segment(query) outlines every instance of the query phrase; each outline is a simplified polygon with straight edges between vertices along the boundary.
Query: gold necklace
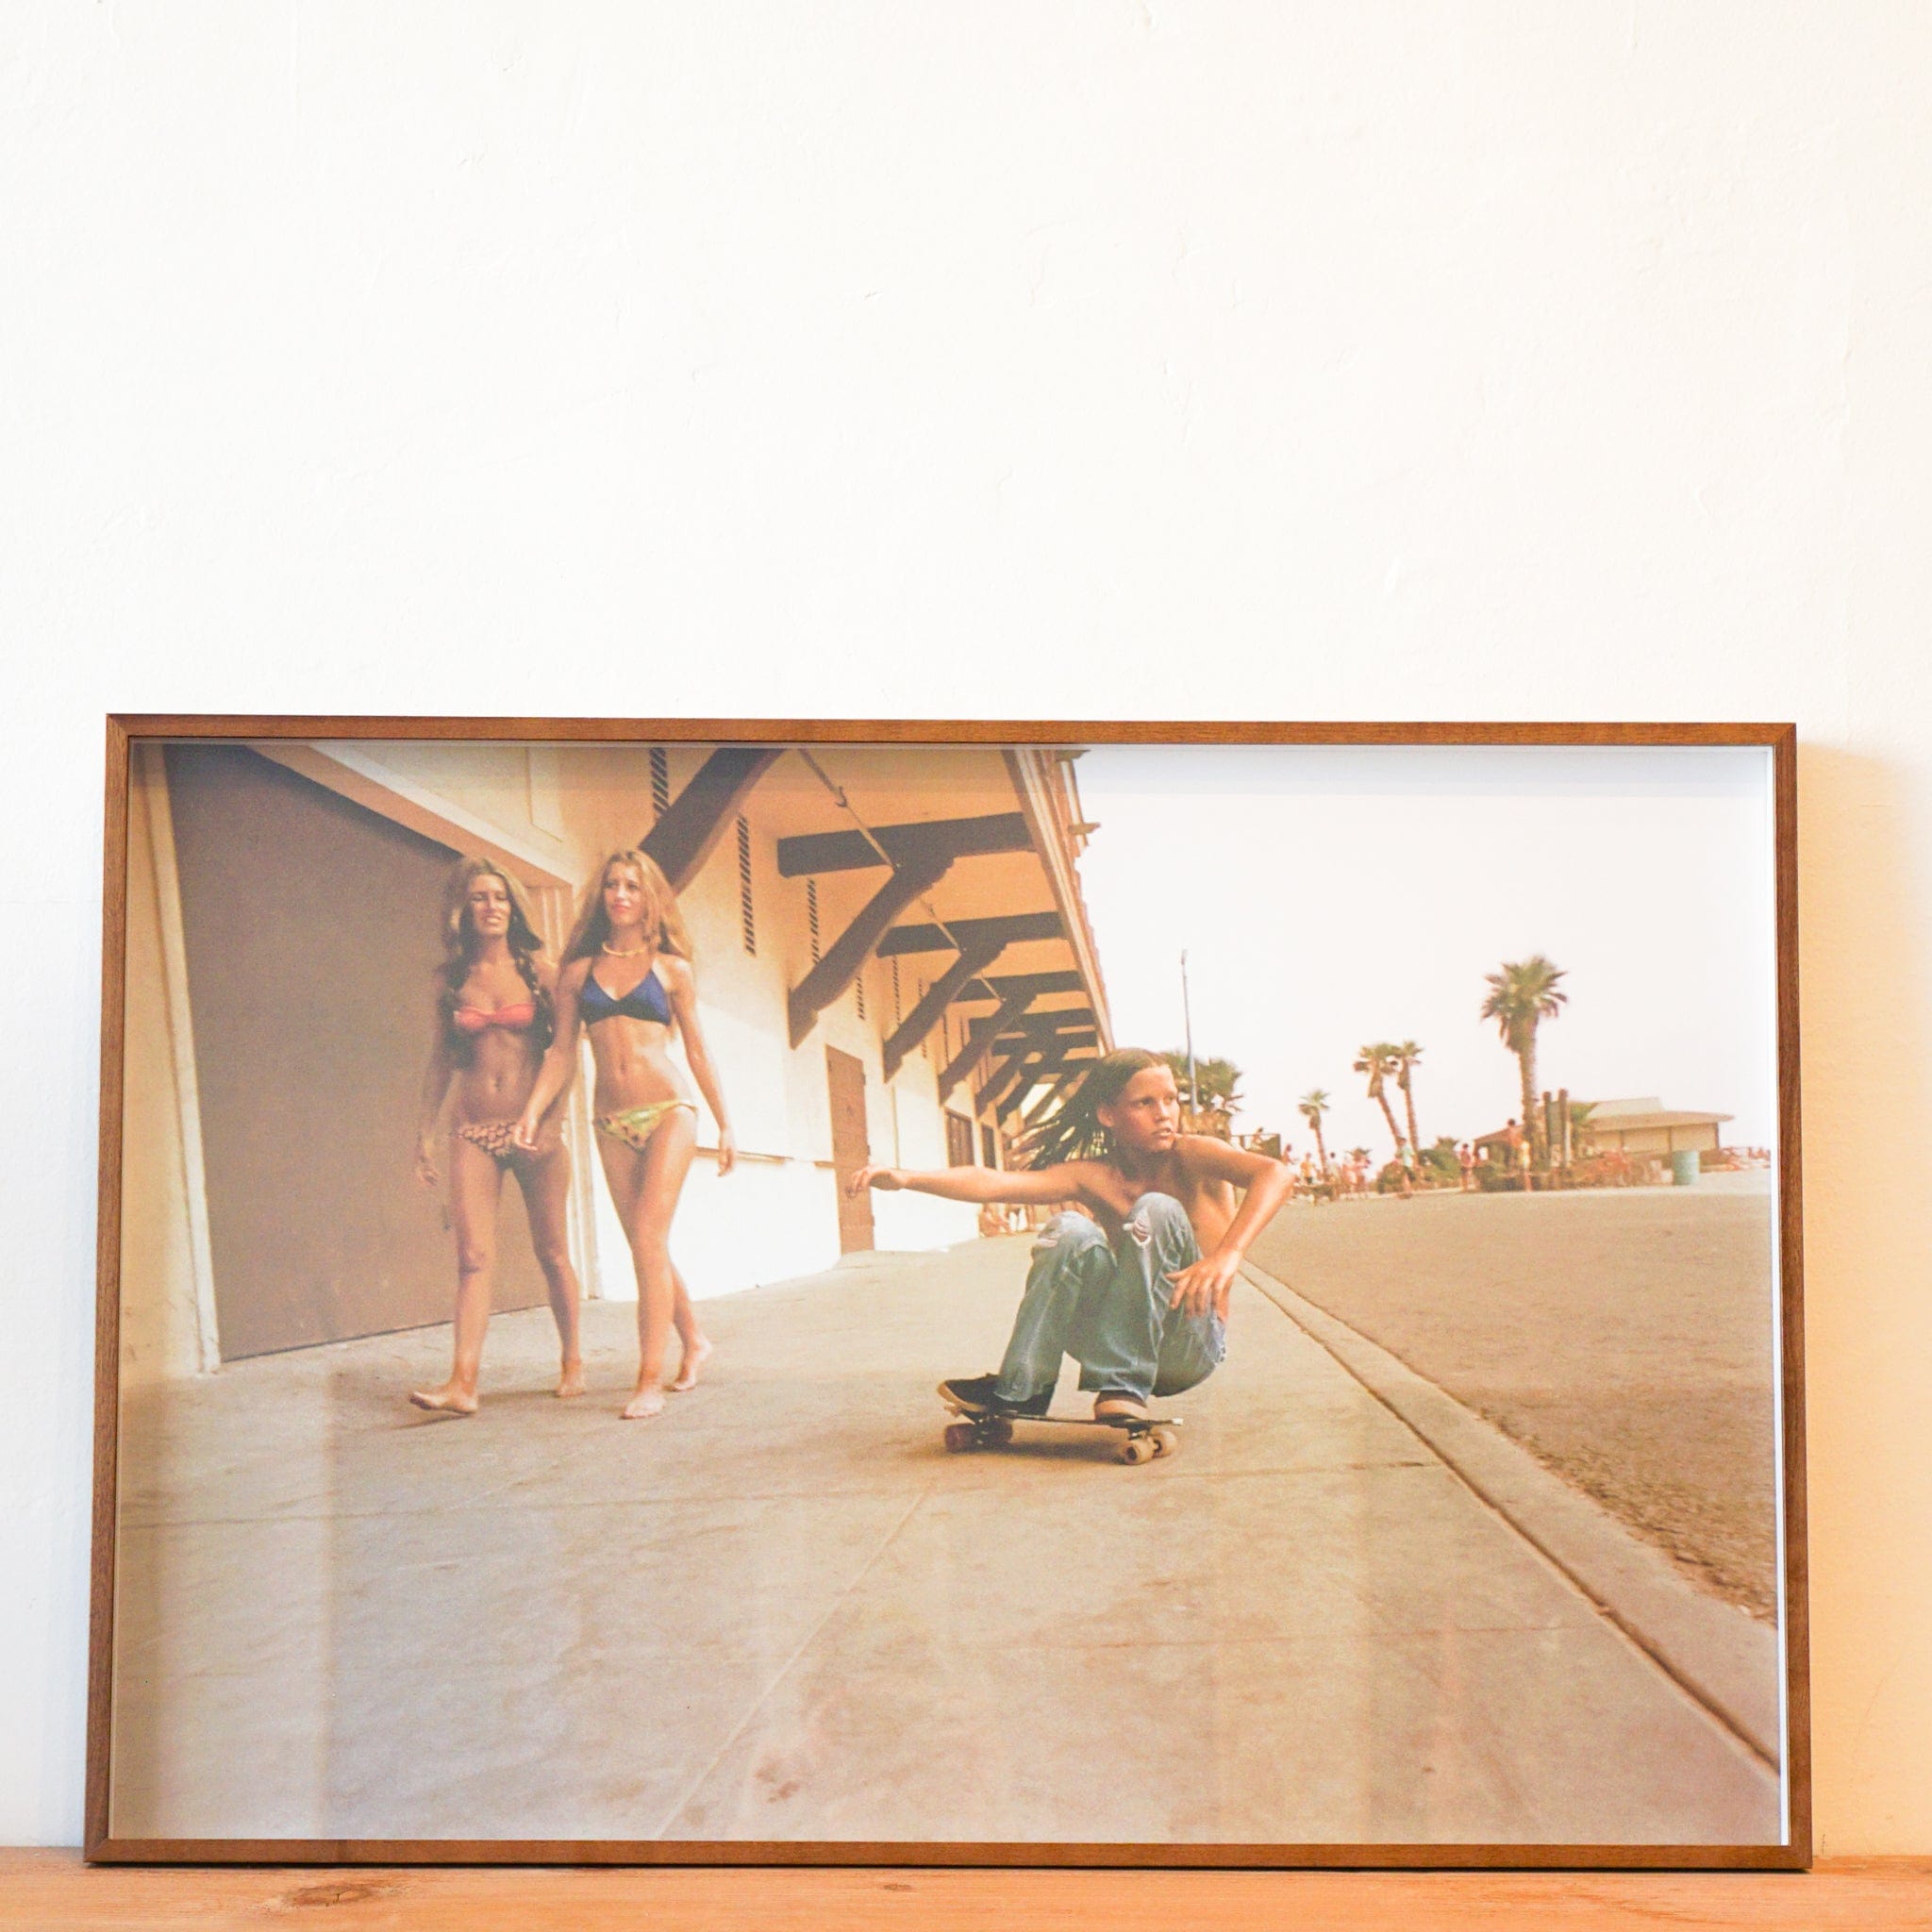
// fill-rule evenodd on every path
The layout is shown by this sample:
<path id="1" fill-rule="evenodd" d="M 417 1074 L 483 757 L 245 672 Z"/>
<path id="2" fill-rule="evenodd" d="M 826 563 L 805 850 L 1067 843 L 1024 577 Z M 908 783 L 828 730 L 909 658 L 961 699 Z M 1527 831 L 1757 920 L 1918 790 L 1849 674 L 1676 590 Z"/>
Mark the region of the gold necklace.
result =
<path id="1" fill-rule="evenodd" d="M 607 941 L 601 943 L 601 951 L 611 957 L 624 958 L 640 957 L 651 951 L 648 943 L 634 949 L 621 950 L 614 948 Z"/>

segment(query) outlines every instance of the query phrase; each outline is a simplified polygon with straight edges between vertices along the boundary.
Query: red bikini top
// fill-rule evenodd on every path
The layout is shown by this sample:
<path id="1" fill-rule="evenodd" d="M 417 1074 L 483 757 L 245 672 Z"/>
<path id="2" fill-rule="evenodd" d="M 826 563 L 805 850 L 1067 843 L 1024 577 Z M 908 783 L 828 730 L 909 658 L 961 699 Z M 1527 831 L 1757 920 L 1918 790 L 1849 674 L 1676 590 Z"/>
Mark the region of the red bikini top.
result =
<path id="1" fill-rule="evenodd" d="M 469 1007 L 458 1007 L 451 1013 L 452 1024 L 465 1033 L 475 1035 L 493 1026 L 519 1032 L 527 1030 L 535 1024 L 536 1004 L 527 1002 L 491 1009 Z"/>

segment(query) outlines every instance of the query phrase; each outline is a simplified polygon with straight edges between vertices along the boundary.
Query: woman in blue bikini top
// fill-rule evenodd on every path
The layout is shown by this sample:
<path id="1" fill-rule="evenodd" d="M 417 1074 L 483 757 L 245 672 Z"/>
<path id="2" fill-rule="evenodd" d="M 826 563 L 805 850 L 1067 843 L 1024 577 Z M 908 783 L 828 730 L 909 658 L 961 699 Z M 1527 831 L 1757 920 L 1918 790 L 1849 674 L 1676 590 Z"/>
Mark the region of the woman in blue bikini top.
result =
<path id="1" fill-rule="evenodd" d="M 729 1174 L 737 1153 L 719 1080 L 701 1031 L 690 944 L 669 881 L 650 857 L 631 847 L 607 858 L 566 946 L 556 990 L 555 1034 L 516 1132 L 519 1144 L 532 1142 L 544 1112 L 568 1087 L 575 1067 L 578 1028 L 589 1028 L 595 1072 L 594 1104 L 598 1148 L 618 1216 L 631 1242 L 639 1290 L 640 1363 L 636 1391 L 622 1412 L 625 1419 L 645 1419 L 661 1411 L 665 1391 L 693 1387 L 709 1345 L 697 1325 L 685 1283 L 669 1257 L 669 1231 L 696 1145 L 697 1110 L 668 1052 L 674 1033 L 682 1034 L 685 1060 L 718 1126 L 718 1174 Z M 669 1335 L 675 1325 L 684 1349 L 677 1376 L 667 1385 L 662 1379 Z"/>

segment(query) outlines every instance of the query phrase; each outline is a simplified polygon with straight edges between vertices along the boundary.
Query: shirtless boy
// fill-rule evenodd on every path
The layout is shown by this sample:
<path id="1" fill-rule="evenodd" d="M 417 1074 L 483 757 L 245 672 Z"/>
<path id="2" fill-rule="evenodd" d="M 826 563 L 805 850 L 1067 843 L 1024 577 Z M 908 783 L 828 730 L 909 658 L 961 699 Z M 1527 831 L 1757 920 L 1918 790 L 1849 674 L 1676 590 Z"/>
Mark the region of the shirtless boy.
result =
<path id="1" fill-rule="evenodd" d="M 854 1174 L 848 1191 L 908 1189 L 968 1203 L 1077 1204 L 1041 1229 L 1014 1327 L 998 1374 L 948 1379 L 941 1391 L 968 1413 L 1044 1415 L 1067 1353 L 1080 1362 L 1080 1388 L 1094 1394 L 1098 1421 L 1145 1416 L 1152 1397 L 1174 1394 L 1202 1382 L 1223 1359 L 1229 1293 L 1245 1249 L 1292 1191 L 1292 1173 L 1282 1163 L 1208 1137 L 1179 1133 L 1179 1092 L 1166 1061 L 1142 1050 L 1120 1050 L 1097 1060 L 1075 1093 L 1034 1135 L 1030 1167 L 1008 1172 L 965 1166 L 924 1174 L 870 1166 Z"/>

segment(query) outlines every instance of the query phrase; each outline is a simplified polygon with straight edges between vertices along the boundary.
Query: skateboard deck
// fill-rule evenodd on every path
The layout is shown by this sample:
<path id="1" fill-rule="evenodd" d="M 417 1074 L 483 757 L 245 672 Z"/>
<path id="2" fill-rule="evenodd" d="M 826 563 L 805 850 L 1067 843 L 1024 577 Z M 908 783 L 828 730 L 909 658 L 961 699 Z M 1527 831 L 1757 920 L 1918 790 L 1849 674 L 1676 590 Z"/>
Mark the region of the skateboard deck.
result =
<path id="1" fill-rule="evenodd" d="M 1016 1425 L 1041 1425 L 1108 1430 L 1120 1438 L 1114 1459 L 1125 1464 L 1141 1464 L 1178 1452 L 1180 1419 L 1162 1416 L 1102 1418 L 1062 1415 L 991 1415 L 975 1413 L 941 1395 L 942 1407 L 958 1419 L 944 1427 L 945 1448 L 956 1454 L 1008 1445 L 1013 1439 Z"/>

